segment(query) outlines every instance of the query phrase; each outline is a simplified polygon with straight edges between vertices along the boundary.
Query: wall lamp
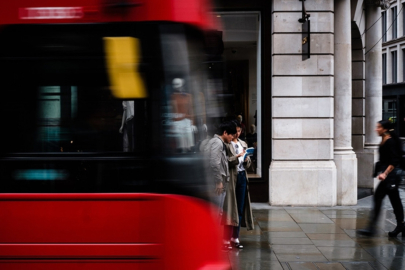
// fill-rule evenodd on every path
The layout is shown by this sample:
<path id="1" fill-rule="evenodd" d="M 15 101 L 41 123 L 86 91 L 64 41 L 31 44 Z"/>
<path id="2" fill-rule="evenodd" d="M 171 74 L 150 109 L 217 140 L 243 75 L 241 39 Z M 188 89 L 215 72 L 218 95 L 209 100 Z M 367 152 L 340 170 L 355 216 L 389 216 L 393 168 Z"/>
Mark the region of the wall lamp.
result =
<path id="1" fill-rule="evenodd" d="M 302 18 L 299 19 L 298 22 L 302 23 L 302 61 L 306 60 L 310 58 L 310 19 L 309 21 L 310 14 L 307 13 L 305 7 L 305 0 L 298 0 L 302 2 Z"/>

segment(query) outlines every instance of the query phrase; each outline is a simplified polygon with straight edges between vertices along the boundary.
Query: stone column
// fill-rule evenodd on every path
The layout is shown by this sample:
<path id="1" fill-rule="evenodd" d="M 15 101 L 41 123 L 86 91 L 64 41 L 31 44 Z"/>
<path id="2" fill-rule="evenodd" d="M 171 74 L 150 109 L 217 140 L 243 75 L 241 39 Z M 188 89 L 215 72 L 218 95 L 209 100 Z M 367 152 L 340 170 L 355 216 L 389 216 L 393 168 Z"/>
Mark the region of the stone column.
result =
<path id="1" fill-rule="evenodd" d="M 334 131 L 334 99 L 333 94 L 334 82 L 334 0 L 305 1 L 306 9 L 310 10 L 311 36 L 311 53 L 310 58 L 303 61 L 302 56 L 302 24 L 298 21 L 302 15 L 302 2 L 295 0 L 273 0 L 273 20 L 272 39 L 273 43 L 272 96 L 272 137 L 265 140 L 272 139 L 272 162 L 270 168 L 269 191 L 270 205 L 318 206 L 334 206 L 337 202 L 336 167 L 334 161 L 333 143 Z"/>
<path id="2" fill-rule="evenodd" d="M 366 29 L 369 29 L 366 34 L 366 43 L 365 54 L 366 66 L 365 70 L 366 75 L 365 90 L 365 144 L 364 151 L 358 156 L 359 162 L 359 187 L 373 188 L 378 182 L 377 180 L 373 181 L 372 175 L 374 164 L 378 158 L 378 146 L 381 140 L 375 132 L 375 127 L 377 122 L 382 119 L 382 44 L 380 39 L 382 32 L 381 23 L 377 22 L 381 15 L 381 8 L 370 4 L 366 6 Z"/>
<path id="3" fill-rule="evenodd" d="M 334 157 L 337 173 L 337 205 L 353 205 L 357 204 L 357 159 L 352 147 L 352 109 L 351 105 L 352 101 L 352 58 L 351 41 L 352 37 L 351 32 L 351 7 L 350 0 L 340 0 L 334 2 L 335 14 L 334 26 L 335 30 L 334 43 L 334 53 L 335 57 L 334 68 Z"/>

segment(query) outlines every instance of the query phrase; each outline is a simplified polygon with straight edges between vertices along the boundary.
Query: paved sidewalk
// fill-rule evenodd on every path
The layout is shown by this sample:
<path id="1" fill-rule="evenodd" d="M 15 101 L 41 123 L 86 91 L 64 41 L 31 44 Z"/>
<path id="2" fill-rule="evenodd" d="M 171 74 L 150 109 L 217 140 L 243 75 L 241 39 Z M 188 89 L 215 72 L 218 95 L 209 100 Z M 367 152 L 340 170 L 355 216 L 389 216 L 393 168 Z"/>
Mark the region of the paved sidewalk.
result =
<path id="1" fill-rule="evenodd" d="M 335 270 L 346 269 L 366 270 L 371 269 L 392 269 L 405 270 L 405 239 L 400 235 L 396 238 L 388 238 L 387 232 L 394 229 L 396 225 L 395 217 L 388 199 L 384 199 L 384 207 L 378 227 L 378 235 L 372 238 L 356 235 L 356 229 L 366 227 L 372 203 L 372 195 L 358 201 L 358 205 L 349 207 L 272 207 L 266 204 L 253 203 L 255 223 L 255 229 L 251 232 L 242 227 L 240 239 L 245 248 L 241 250 L 234 249 L 227 253 L 234 270 L 250 270 L 269 269 L 280 270 L 317 269 L 322 270 L 331 269 Z M 401 189 L 401 198 L 405 199 L 405 192 Z"/>

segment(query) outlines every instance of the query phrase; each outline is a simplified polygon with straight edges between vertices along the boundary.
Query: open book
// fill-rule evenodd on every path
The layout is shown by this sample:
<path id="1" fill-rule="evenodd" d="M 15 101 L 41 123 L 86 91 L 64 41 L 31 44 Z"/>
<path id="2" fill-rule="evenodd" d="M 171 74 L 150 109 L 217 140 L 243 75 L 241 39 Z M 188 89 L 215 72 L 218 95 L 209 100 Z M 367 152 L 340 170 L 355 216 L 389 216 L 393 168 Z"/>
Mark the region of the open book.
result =
<path id="1" fill-rule="evenodd" d="M 248 148 L 245 150 L 246 152 L 244 156 L 242 157 L 241 158 L 242 161 L 244 161 L 247 156 L 252 156 L 254 152 L 254 148 L 253 147 L 249 147 L 251 148 Z"/>

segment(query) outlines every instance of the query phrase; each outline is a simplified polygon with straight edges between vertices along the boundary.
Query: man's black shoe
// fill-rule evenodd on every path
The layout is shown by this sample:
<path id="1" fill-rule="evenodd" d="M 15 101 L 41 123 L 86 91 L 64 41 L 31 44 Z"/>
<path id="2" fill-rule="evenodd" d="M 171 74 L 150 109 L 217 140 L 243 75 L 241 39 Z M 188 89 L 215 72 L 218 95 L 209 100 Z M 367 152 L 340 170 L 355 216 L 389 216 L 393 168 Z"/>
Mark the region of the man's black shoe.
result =
<path id="1" fill-rule="evenodd" d="M 377 233 L 376 232 L 374 227 L 367 227 L 369 228 L 357 230 L 357 233 L 361 235 L 368 236 L 373 236 Z"/>

